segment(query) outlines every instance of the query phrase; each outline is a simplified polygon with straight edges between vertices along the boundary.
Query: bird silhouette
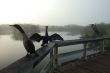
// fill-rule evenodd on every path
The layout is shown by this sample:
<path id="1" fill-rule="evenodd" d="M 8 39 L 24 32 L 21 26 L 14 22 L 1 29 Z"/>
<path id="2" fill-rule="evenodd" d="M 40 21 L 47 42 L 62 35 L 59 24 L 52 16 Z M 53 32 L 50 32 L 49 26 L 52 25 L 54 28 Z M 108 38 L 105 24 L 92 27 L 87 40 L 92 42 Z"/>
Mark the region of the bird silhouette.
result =
<path id="1" fill-rule="evenodd" d="M 48 34 L 48 26 L 46 26 L 45 36 L 41 36 L 40 34 L 36 33 L 31 36 L 30 39 L 35 41 L 40 42 L 42 39 L 42 43 L 41 46 L 43 46 L 47 44 L 48 44 L 49 40 L 51 42 L 53 40 L 63 40 L 63 39 L 60 35 L 56 33 L 51 35 L 50 37 Z"/>
<path id="2" fill-rule="evenodd" d="M 25 50 L 26 48 L 27 53 L 26 57 L 30 57 L 32 55 L 30 54 L 35 54 L 37 57 L 38 55 L 35 51 L 35 47 L 33 43 L 30 39 L 29 37 L 28 39 L 28 37 L 24 31 L 21 27 L 20 25 L 16 24 L 14 25 L 9 25 L 19 30 L 23 37 L 23 42 Z"/>
<path id="3" fill-rule="evenodd" d="M 96 34 L 97 36 L 101 36 L 100 32 L 95 24 L 90 24 L 93 30 Z"/>

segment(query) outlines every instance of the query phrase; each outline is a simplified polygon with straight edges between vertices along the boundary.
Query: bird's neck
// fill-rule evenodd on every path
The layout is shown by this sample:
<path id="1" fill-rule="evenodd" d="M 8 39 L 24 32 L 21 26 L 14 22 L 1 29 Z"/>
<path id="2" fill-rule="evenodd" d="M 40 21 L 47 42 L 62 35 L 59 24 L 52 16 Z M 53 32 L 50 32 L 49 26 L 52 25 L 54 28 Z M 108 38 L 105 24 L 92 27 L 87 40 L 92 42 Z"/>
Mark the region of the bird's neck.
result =
<path id="1" fill-rule="evenodd" d="M 26 34 L 22 28 L 20 27 L 18 28 L 17 28 L 25 38 L 28 38 Z"/>
<path id="2" fill-rule="evenodd" d="M 45 36 L 48 36 L 48 27 L 46 27 Z"/>

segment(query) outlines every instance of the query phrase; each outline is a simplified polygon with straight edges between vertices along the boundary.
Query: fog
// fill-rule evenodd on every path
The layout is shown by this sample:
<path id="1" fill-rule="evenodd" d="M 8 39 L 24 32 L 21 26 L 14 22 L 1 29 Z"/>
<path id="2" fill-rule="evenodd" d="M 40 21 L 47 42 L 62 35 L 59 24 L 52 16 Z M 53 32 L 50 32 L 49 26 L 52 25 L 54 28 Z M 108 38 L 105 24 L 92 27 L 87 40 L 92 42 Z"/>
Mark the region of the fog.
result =
<path id="1" fill-rule="evenodd" d="M 22 23 L 30 23 L 42 25 L 62 25 L 73 24 L 82 25 L 84 26 L 93 23 L 99 23 L 101 22 L 110 23 L 110 5 L 110 0 L 0 0 L 0 24 L 5 24 Z"/>

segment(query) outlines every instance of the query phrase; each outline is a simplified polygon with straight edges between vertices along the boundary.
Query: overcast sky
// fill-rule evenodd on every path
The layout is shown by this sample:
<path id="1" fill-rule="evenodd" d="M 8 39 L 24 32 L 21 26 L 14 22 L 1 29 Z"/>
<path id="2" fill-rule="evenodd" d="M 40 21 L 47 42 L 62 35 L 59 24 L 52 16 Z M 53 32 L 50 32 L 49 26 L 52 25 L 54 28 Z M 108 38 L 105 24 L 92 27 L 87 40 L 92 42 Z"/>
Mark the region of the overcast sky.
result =
<path id="1" fill-rule="evenodd" d="M 70 24 L 87 25 L 92 23 L 96 23 L 103 22 L 110 23 L 110 0 L 0 0 L 0 24 L 4 24 L 23 23 L 29 23 L 45 25 L 65 25 Z"/>

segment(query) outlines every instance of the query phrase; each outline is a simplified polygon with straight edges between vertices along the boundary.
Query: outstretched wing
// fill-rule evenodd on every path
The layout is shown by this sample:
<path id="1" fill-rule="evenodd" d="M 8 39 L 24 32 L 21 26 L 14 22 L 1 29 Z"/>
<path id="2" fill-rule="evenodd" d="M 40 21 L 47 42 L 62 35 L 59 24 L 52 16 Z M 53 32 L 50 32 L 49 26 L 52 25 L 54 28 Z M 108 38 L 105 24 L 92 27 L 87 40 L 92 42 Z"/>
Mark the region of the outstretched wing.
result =
<path id="1" fill-rule="evenodd" d="M 49 37 L 49 41 L 56 40 L 65 40 L 58 34 L 56 33 L 54 34 Z"/>
<path id="2" fill-rule="evenodd" d="M 31 40 L 39 42 L 41 41 L 43 37 L 39 34 L 37 33 L 33 34 L 30 38 Z"/>

